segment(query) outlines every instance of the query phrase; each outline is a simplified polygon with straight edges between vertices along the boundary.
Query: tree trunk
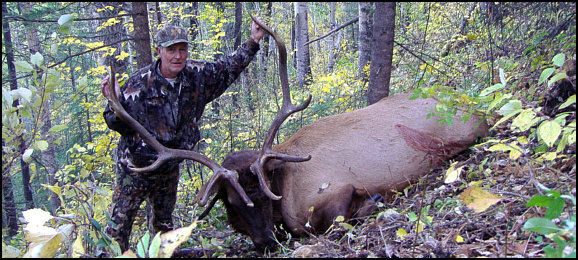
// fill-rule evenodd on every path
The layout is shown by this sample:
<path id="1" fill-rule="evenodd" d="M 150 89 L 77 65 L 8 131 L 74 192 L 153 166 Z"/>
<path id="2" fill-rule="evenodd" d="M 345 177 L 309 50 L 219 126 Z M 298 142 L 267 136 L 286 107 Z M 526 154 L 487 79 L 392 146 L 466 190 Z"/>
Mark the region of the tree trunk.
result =
<path id="1" fill-rule="evenodd" d="M 240 2 L 235 2 L 235 20 L 234 31 L 235 39 L 234 48 L 232 49 L 236 50 L 237 48 L 241 43 L 241 38 L 242 32 L 241 34 L 242 18 L 242 3 Z"/>
<path id="2" fill-rule="evenodd" d="M 18 232 L 18 217 L 15 204 L 12 180 L 8 169 L 5 174 L 3 171 L 2 178 L 2 193 L 3 197 L 2 204 L 2 226 L 8 228 L 8 234 L 11 236 L 15 236 Z M 9 21 L 3 18 L 8 12 L 6 2 L 2 2 L 2 8 L 3 44 L 5 45 L 6 61 L 8 69 L 9 81 L 11 90 L 17 89 L 16 72 L 14 62 L 14 56 Z M 12 105 L 14 107 L 18 107 L 18 101 L 14 101 Z M 23 141 L 22 136 L 17 137 L 22 144 Z M 2 139 L 3 147 L 5 147 L 4 138 Z"/>
<path id="3" fill-rule="evenodd" d="M 372 59 L 371 57 L 370 79 L 369 86 L 367 95 L 368 99 L 368 105 L 370 105 L 389 95 L 389 85 L 392 67 L 393 46 L 395 19 L 395 2 L 376 2 L 375 14 L 373 31 L 374 41 Z"/>
<path id="4" fill-rule="evenodd" d="M 190 24 L 189 28 L 190 32 L 190 42 L 189 44 L 192 50 L 196 50 L 197 49 L 196 38 L 199 32 L 199 24 L 197 19 L 198 11 L 198 2 L 193 2 L 191 8 L 190 6 L 189 12 L 192 16 L 190 18 Z"/>
<path id="5" fill-rule="evenodd" d="M 297 58 L 297 76 L 298 86 L 302 87 L 310 82 L 311 78 L 310 58 L 309 47 L 303 44 L 309 41 L 308 36 L 307 2 L 296 2 L 295 5 L 296 40 Z"/>
<path id="6" fill-rule="evenodd" d="M 41 139 L 47 141 L 49 144 L 48 148 L 40 153 L 46 174 L 47 183 L 53 186 L 58 185 L 58 181 L 55 176 L 58 168 L 56 160 L 54 144 L 55 138 L 49 131 L 52 126 L 51 119 L 51 100 L 48 92 L 45 90 L 47 97 L 40 110 L 40 114 L 42 125 L 40 129 Z M 42 53 L 42 48 L 39 41 L 37 28 L 33 25 L 27 23 L 26 30 L 26 34 L 28 39 L 30 52 L 31 55 L 38 53 Z M 51 207 L 51 212 L 54 216 L 61 204 L 59 197 L 54 192 L 50 192 L 49 199 Z M 23 14 L 29 14 L 33 7 L 30 3 L 26 3 L 22 2 Z M 42 83 L 42 76 L 39 74 L 37 81 Z M 39 87 L 43 88 L 44 84 Z"/>
<path id="7" fill-rule="evenodd" d="M 371 12 L 371 7 L 372 7 L 370 2 L 358 2 L 359 12 L 359 22 L 358 26 L 359 30 L 359 41 L 358 45 L 359 51 L 358 76 L 359 79 L 366 83 L 368 79 L 368 72 L 363 69 L 367 66 L 371 59 L 372 49 L 372 44 L 373 40 L 371 26 L 373 22 L 373 15 Z"/>
<path id="8" fill-rule="evenodd" d="M 341 38 L 341 32 L 340 32 L 336 35 L 332 35 L 331 40 L 331 45 L 329 56 L 329 60 L 327 66 L 327 73 L 329 73 L 334 70 L 333 69 L 335 62 L 337 54 L 339 50 Z M 330 2 L 330 18 L 331 30 L 336 29 L 337 25 L 335 17 L 336 9 L 336 3 L 334 2 Z"/>
<path id="9" fill-rule="evenodd" d="M 152 63 L 151 45 L 150 38 L 148 19 L 147 2 L 132 2 L 132 6 L 133 12 L 132 16 L 134 25 L 134 37 L 137 65 L 137 69 L 142 68 Z"/>

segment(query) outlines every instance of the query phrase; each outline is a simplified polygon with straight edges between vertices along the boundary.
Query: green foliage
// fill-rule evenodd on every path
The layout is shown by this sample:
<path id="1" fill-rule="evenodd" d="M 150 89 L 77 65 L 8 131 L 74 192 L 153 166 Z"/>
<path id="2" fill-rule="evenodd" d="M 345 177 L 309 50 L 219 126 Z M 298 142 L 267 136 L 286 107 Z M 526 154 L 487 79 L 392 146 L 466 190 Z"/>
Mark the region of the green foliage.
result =
<path id="1" fill-rule="evenodd" d="M 542 249 L 546 253 L 545 257 L 552 258 L 576 258 L 576 216 L 570 211 L 566 214 L 562 215 L 565 204 L 565 199 L 570 201 L 575 209 L 576 203 L 576 198 L 568 195 L 563 195 L 556 191 L 541 186 L 542 189 L 546 190 L 547 195 L 534 195 L 525 206 L 530 207 L 534 206 L 542 207 L 547 209 L 544 217 L 534 217 L 527 220 L 522 228 L 539 234 L 544 235 L 552 241 Z M 558 219 L 557 225 L 551 220 Z M 538 239 L 543 240 L 543 238 Z"/>

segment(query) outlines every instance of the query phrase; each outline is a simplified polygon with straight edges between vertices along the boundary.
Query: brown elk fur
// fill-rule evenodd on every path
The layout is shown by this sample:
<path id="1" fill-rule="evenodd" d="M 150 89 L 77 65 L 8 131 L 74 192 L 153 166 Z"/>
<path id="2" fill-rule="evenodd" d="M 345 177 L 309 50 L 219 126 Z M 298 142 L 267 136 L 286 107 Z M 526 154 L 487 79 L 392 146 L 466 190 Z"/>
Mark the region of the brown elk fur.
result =
<path id="1" fill-rule="evenodd" d="M 473 116 L 466 122 L 457 120 L 460 113 L 454 118 L 452 126 L 442 125 L 434 119 L 426 119 L 426 115 L 434 108 L 436 102 L 433 98 L 409 101 L 410 94 L 400 94 L 386 98 L 368 107 L 350 112 L 326 117 L 302 128 L 287 140 L 272 149 L 276 152 L 304 156 L 311 155 L 311 160 L 297 163 L 272 160 L 267 163 L 265 171 L 273 193 L 283 196 L 280 201 L 271 200 L 260 191 L 257 179 L 248 168 L 257 155 L 257 151 L 243 151 L 235 153 L 226 158 L 223 167 L 239 172 L 241 185 L 255 204 L 253 208 L 247 207 L 238 195 L 226 183 L 221 186 L 219 195 L 226 205 L 230 221 L 234 228 L 250 236 L 258 250 L 274 247 L 273 226 L 283 224 L 284 228 L 297 235 L 325 231 L 338 215 L 344 216 L 346 220 L 354 216 L 361 217 L 372 213 L 365 201 L 373 194 L 385 195 L 390 191 L 401 190 L 432 169 L 439 166 L 448 159 L 475 143 L 477 138 L 488 136 L 488 126 L 484 119 Z"/>

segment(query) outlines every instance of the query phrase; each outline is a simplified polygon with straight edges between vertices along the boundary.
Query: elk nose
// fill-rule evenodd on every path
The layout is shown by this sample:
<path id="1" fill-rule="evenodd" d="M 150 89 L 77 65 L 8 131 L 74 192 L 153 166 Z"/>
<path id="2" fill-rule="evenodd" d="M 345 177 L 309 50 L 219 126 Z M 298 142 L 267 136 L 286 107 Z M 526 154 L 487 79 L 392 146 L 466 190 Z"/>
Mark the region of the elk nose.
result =
<path id="1" fill-rule="evenodd" d="M 274 251 L 277 249 L 277 245 L 276 241 L 271 238 L 267 237 L 265 238 L 254 238 L 252 239 L 255 246 L 257 250 L 261 252 L 270 251 Z"/>

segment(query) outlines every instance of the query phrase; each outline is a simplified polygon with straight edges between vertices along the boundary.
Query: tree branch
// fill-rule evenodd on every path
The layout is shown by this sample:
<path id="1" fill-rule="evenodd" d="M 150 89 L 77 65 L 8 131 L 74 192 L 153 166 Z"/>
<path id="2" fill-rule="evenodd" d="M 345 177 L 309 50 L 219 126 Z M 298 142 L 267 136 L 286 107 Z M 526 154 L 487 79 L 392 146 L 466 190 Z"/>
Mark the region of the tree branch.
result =
<path id="1" fill-rule="evenodd" d="M 345 27 L 358 21 L 359 19 L 359 17 L 356 17 L 349 21 L 330 31 L 324 35 L 318 38 L 305 43 L 304 45 L 307 45 L 314 42 L 322 39 L 339 30 Z"/>

